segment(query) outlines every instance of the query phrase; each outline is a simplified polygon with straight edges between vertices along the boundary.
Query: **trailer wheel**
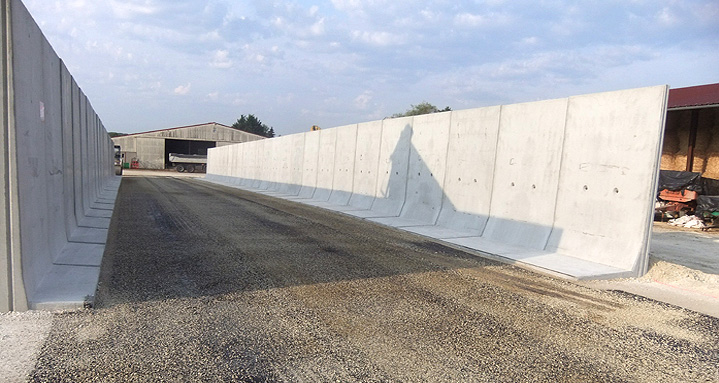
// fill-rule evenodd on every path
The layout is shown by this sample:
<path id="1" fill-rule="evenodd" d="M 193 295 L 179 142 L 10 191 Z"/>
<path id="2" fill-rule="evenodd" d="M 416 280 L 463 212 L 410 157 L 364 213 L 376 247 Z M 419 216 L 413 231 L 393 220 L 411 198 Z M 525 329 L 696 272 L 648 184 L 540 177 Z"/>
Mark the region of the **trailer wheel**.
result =
<path id="1" fill-rule="evenodd" d="M 176 167 L 177 172 L 184 172 L 185 170 L 185 169 L 184 165 L 180 164 L 179 163 Z"/>
<path id="2" fill-rule="evenodd" d="M 202 164 L 201 166 L 201 170 L 202 172 L 206 172 L 206 166 L 207 166 L 206 164 Z"/>
<path id="3" fill-rule="evenodd" d="M 189 173 L 194 173 L 195 169 L 193 165 L 188 165 L 186 171 Z"/>

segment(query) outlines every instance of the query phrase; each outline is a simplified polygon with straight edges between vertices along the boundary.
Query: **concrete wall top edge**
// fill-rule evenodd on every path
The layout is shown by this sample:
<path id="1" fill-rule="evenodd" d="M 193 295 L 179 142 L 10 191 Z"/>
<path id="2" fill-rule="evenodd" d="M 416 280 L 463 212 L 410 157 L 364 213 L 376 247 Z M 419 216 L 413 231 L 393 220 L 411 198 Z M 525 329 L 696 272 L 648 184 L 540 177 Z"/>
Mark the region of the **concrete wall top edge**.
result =
<path id="1" fill-rule="evenodd" d="M 429 118 L 425 116 L 439 116 L 445 114 L 463 113 L 482 110 L 484 109 L 499 108 L 506 106 L 518 106 L 527 104 L 544 103 L 544 102 L 551 103 L 560 100 L 569 99 L 575 97 L 591 97 L 592 95 L 596 95 L 608 93 L 618 93 L 630 90 L 638 90 L 656 88 L 668 87 L 668 85 L 655 85 L 657 86 L 652 86 L 637 88 L 632 88 L 603 92 L 597 92 L 571 96 L 560 98 L 546 99 L 507 104 L 503 104 L 484 106 L 473 108 L 460 109 L 444 112 L 440 112 L 423 115 L 392 118 L 388 117 L 380 120 L 373 120 L 331 127 L 317 131 L 313 131 L 294 133 L 277 137 L 269 138 L 269 140 L 273 140 L 290 136 L 306 134 L 318 134 L 323 131 L 335 129 L 340 129 L 349 126 L 383 123 L 389 121 L 400 121 L 410 123 L 415 118 Z M 239 143 L 236 145 L 241 145 L 246 143 Z"/>

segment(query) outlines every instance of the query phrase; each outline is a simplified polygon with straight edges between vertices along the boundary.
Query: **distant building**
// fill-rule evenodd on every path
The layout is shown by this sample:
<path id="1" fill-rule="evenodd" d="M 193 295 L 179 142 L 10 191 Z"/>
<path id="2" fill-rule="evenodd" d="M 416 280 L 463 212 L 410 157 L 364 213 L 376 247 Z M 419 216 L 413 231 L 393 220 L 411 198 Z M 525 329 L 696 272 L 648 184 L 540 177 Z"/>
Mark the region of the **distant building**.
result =
<path id="1" fill-rule="evenodd" d="M 213 122 L 203 124 L 179 127 L 133 134 L 112 138 L 115 145 L 119 145 L 127 163 L 137 160 L 141 169 L 164 169 L 168 167 L 170 153 L 189 154 L 201 154 L 206 155 L 209 148 L 223 146 L 238 143 L 264 139 L 265 137 L 245 132 Z"/>

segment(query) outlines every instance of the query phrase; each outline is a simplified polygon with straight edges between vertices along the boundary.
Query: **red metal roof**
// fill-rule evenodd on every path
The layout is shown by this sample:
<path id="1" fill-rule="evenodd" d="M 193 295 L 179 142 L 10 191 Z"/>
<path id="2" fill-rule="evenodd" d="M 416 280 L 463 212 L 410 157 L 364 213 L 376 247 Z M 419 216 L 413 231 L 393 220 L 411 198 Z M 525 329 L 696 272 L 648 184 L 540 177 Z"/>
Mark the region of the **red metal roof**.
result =
<path id="1" fill-rule="evenodd" d="M 669 90 L 668 109 L 677 108 L 698 106 L 719 105 L 719 83 L 711 84 L 672 89 Z"/>

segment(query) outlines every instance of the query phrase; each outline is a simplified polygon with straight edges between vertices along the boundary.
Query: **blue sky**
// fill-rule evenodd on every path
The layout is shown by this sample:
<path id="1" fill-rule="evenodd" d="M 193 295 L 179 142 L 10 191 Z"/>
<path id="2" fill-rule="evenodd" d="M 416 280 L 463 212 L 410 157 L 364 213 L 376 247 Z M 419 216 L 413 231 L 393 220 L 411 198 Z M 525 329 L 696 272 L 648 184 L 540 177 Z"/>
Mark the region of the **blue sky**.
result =
<path id="1" fill-rule="evenodd" d="M 662 84 L 679 87 L 719 82 L 719 1 L 626 0 L 614 1 L 500 1 L 333 0 L 329 1 L 136 0 L 22 0 L 90 100 L 108 130 L 131 133 L 214 121 L 230 125 L 242 114 L 254 114 L 281 135 L 309 130 L 313 124 L 324 128 L 380 119 L 407 109 L 425 100 L 441 108 L 463 109 Z"/>

